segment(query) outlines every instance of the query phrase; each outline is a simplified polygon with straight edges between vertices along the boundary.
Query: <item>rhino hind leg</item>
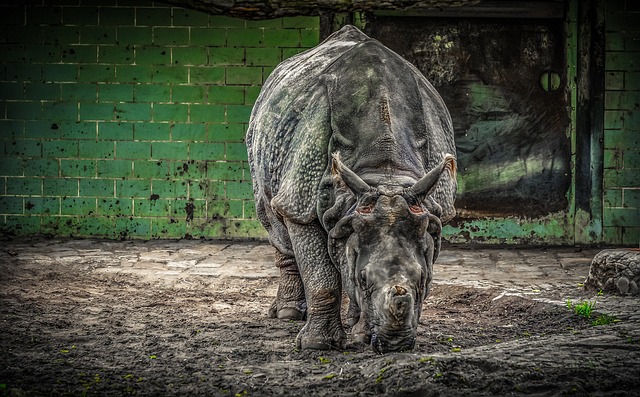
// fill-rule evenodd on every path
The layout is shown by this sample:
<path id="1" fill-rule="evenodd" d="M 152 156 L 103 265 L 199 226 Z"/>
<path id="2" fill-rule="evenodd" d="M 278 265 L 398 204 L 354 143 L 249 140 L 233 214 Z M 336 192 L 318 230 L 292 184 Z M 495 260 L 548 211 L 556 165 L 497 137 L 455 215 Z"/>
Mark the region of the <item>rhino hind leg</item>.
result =
<path id="1" fill-rule="evenodd" d="M 307 306 L 305 296 L 304 286 L 294 257 L 283 254 L 276 249 L 275 259 L 276 265 L 280 270 L 279 286 L 276 297 L 269 310 L 269 317 L 274 318 L 294 320 L 304 320 L 306 317 L 306 312 Z"/>

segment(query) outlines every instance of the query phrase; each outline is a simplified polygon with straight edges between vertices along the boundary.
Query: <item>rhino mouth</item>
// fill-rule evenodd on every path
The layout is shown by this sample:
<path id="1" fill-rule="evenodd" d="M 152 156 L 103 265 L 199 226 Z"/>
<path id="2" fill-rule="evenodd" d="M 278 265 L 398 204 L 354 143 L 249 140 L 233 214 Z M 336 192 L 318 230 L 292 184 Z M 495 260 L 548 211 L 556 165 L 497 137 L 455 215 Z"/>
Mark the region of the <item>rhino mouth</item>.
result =
<path id="1" fill-rule="evenodd" d="M 415 347 L 416 335 L 415 331 L 411 329 L 407 330 L 390 332 L 374 332 L 371 336 L 371 346 L 375 352 L 380 354 L 394 352 L 410 351 Z"/>

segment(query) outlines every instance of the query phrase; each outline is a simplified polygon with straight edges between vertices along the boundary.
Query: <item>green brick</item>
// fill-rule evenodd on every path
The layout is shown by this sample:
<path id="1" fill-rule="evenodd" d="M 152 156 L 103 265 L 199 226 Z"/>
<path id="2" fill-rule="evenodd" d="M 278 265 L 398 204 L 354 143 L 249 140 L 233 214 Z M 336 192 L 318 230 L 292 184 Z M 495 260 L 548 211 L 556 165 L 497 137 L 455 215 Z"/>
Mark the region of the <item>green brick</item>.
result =
<path id="1" fill-rule="evenodd" d="M 620 130 L 605 130 L 604 142 L 605 144 L 605 149 L 632 149 L 640 147 L 640 135 L 630 131 Z"/>
<path id="2" fill-rule="evenodd" d="M 60 170 L 61 176 L 66 177 L 94 177 L 96 174 L 96 164 L 95 160 L 61 160 L 60 166 Z"/>
<path id="3" fill-rule="evenodd" d="M 61 85 L 61 97 L 63 101 L 95 101 L 97 98 L 97 84 L 81 83 L 66 83 Z"/>
<path id="4" fill-rule="evenodd" d="M 137 140 L 170 140 L 170 128 L 171 124 L 167 123 L 136 123 L 134 126 L 134 138 Z"/>
<path id="5" fill-rule="evenodd" d="M 208 84 L 224 84 L 225 80 L 225 69 L 217 67 L 190 67 L 190 84 L 199 84 L 203 83 Z"/>
<path id="6" fill-rule="evenodd" d="M 603 220 L 604 226 L 631 227 L 637 227 L 640 223 L 640 209 L 636 208 L 603 208 Z"/>
<path id="7" fill-rule="evenodd" d="M 51 126 L 47 121 L 26 121 L 0 120 L 0 138 L 5 139 L 13 139 L 24 136 L 29 137 L 25 135 L 25 126 L 35 122 L 39 126 Z M 2 150 L 3 146 L 0 144 L 0 153 Z"/>
<path id="8" fill-rule="evenodd" d="M 226 188 L 226 197 L 229 199 L 248 199 L 253 198 L 253 189 L 251 183 L 247 181 L 241 182 L 229 181 L 225 182 Z"/>
<path id="9" fill-rule="evenodd" d="M 151 143 L 149 142 L 123 141 L 119 142 L 116 142 L 116 158 L 121 159 L 146 159 L 151 157 Z"/>
<path id="10" fill-rule="evenodd" d="M 620 150 L 612 149 L 605 149 L 604 152 L 604 168 L 610 168 L 619 169 L 623 168 L 623 159 L 622 154 Z"/>
<path id="11" fill-rule="evenodd" d="M 632 169 L 614 170 L 604 169 L 604 184 L 605 188 L 624 187 L 631 188 L 640 186 L 640 172 L 638 172 L 638 169 Z"/>
<path id="12" fill-rule="evenodd" d="M 207 171 L 207 177 L 212 180 L 225 181 L 239 181 L 243 180 L 243 170 L 242 163 L 238 162 L 232 162 L 213 162 L 208 164 Z"/>
<path id="13" fill-rule="evenodd" d="M 6 183 L 6 195 L 41 195 L 43 191 L 43 179 L 39 178 L 7 178 Z"/>
<path id="14" fill-rule="evenodd" d="M 92 26 L 90 27 L 80 26 L 80 40 L 82 44 L 117 44 L 116 27 L 96 27 Z"/>
<path id="15" fill-rule="evenodd" d="M 161 45 L 185 45 L 189 44 L 189 28 L 175 27 L 154 27 L 153 31 L 154 35 L 154 44 Z"/>
<path id="16" fill-rule="evenodd" d="M 56 63 L 61 61 L 62 55 L 60 46 L 50 44 L 46 44 L 38 45 L 33 44 L 25 46 L 25 56 L 24 60 L 30 63 Z"/>
<path id="17" fill-rule="evenodd" d="M 176 161 L 170 162 L 170 173 L 173 177 L 178 178 L 188 178 L 189 180 L 196 179 L 201 179 L 206 178 L 208 165 L 207 166 L 208 162 L 204 161 L 195 161 L 192 160 L 188 161 Z"/>
<path id="18" fill-rule="evenodd" d="M 195 103 L 206 103 L 207 101 L 206 91 L 207 87 L 205 86 L 181 85 L 173 85 L 172 90 L 172 102 Z"/>
<path id="19" fill-rule="evenodd" d="M 24 58 L 25 44 L 3 44 L 0 48 L 0 56 L 4 63 L 10 62 L 15 63 L 24 62 Z M 19 70 L 16 67 L 15 71 Z"/>
<path id="20" fill-rule="evenodd" d="M 228 218 L 231 211 L 230 204 L 231 202 L 228 200 L 211 200 L 208 204 L 208 211 L 207 216 L 214 218 Z"/>
<path id="21" fill-rule="evenodd" d="M 78 27 L 74 26 L 44 26 L 42 29 L 43 39 L 43 43 L 48 44 L 67 44 L 80 43 L 80 31 Z"/>
<path id="22" fill-rule="evenodd" d="M 264 30 L 264 47 L 300 47 L 300 31 L 297 29 L 284 29 L 282 30 Z"/>
<path id="23" fill-rule="evenodd" d="M 227 36 L 227 29 L 203 28 L 191 28 L 191 46 L 203 46 L 222 47 L 226 46 Z"/>
<path id="24" fill-rule="evenodd" d="M 97 133 L 97 128 L 95 122 L 59 122 L 55 124 L 59 129 L 61 138 L 72 139 L 96 139 Z"/>
<path id="25" fill-rule="evenodd" d="M 279 49 L 271 48 L 246 48 L 246 66 L 274 66 L 281 62 L 281 52 Z"/>
<path id="26" fill-rule="evenodd" d="M 135 21 L 135 8 L 121 7 L 114 8 L 108 7 L 101 7 L 100 10 L 100 16 L 99 21 L 100 25 L 114 25 L 118 26 L 127 25 L 133 25 Z"/>
<path id="27" fill-rule="evenodd" d="M 266 28 L 277 29 L 282 28 L 283 20 L 282 18 L 274 18 L 276 19 L 264 20 L 246 20 L 246 28 Z"/>
<path id="28" fill-rule="evenodd" d="M 41 81 L 42 75 L 42 66 L 37 64 L 6 64 L 6 79 L 9 81 Z"/>
<path id="29" fill-rule="evenodd" d="M 636 150 L 628 150 L 624 152 L 624 157 L 623 168 L 629 169 L 634 168 L 638 169 L 639 167 L 640 169 L 640 151 Z"/>
<path id="30" fill-rule="evenodd" d="M 166 162 L 154 160 L 141 160 L 133 162 L 134 172 L 134 178 L 157 179 L 161 179 L 169 177 L 170 173 Z"/>
<path id="31" fill-rule="evenodd" d="M 189 115 L 189 105 L 185 104 L 154 104 L 153 109 L 153 121 L 156 122 L 160 121 L 183 122 L 187 122 Z"/>
<path id="32" fill-rule="evenodd" d="M 136 9 L 136 26 L 171 26 L 172 21 L 171 8 L 143 8 L 141 7 Z"/>
<path id="33" fill-rule="evenodd" d="M 208 160 L 212 161 L 219 160 L 224 160 L 224 143 L 192 143 L 190 146 L 189 159 L 194 160 Z"/>
<path id="34" fill-rule="evenodd" d="M 96 212 L 96 198 L 76 197 L 67 197 L 61 199 L 61 215 L 88 215 L 92 214 Z"/>
<path id="35" fill-rule="evenodd" d="M 0 196 L 0 214 L 4 215 L 7 214 L 23 214 L 24 210 L 23 205 L 23 197 L 6 197 Z"/>
<path id="36" fill-rule="evenodd" d="M 148 103 L 117 103 L 115 109 L 116 119 L 124 121 L 151 121 L 151 105 Z"/>
<path id="37" fill-rule="evenodd" d="M 25 164 L 24 159 L 20 158 L 8 157 L 3 157 L 2 161 L 0 161 L 0 176 L 24 176 L 24 166 Z M 4 183 L 0 187 L 0 192 L 4 192 Z M 5 181 L 0 178 L 3 182 Z"/>
<path id="38" fill-rule="evenodd" d="M 43 188 L 42 193 L 46 196 L 78 196 L 78 179 L 66 178 L 45 178 L 43 181 Z"/>
<path id="39" fill-rule="evenodd" d="M 209 17 L 207 14 L 197 11 L 180 8 L 174 8 L 173 13 L 173 26 L 186 26 L 190 27 L 197 26 L 208 26 L 209 22 Z"/>
<path id="40" fill-rule="evenodd" d="M 629 246 L 636 246 L 640 245 L 640 227 L 624 227 L 622 234 L 622 244 Z"/>
<path id="41" fill-rule="evenodd" d="M 132 176 L 132 162 L 129 160 L 97 160 L 97 177 L 116 178 L 122 178 L 120 179 L 128 178 Z"/>
<path id="42" fill-rule="evenodd" d="M 114 115 L 115 107 L 113 103 L 90 103 L 80 102 L 80 119 L 83 120 L 108 121 L 114 119 Z"/>
<path id="43" fill-rule="evenodd" d="M 138 180 L 131 179 L 127 180 L 122 180 L 116 181 L 116 197 L 128 197 L 133 198 L 146 197 L 150 197 L 151 193 L 151 182 L 147 180 Z"/>
<path id="44" fill-rule="evenodd" d="M 42 29 L 38 27 L 30 26 L 13 26 L 6 31 L 6 41 L 9 43 L 32 44 L 41 44 L 43 39 Z"/>
<path id="45" fill-rule="evenodd" d="M 151 226 L 152 230 L 151 235 L 152 238 L 172 238 L 185 236 L 186 232 L 186 223 L 177 221 L 172 218 L 167 219 L 161 218 L 156 219 L 152 217 L 151 222 Z"/>
<path id="46" fill-rule="evenodd" d="M 640 190 L 634 189 L 624 189 L 623 191 L 624 199 L 623 203 L 623 207 L 628 208 L 636 208 L 636 209 L 640 208 Z M 640 223 L 637 224 L 640 226 Z"/>
<path id="47" fill-rule="evenodd" d="M 245 135 L 245 126 L 241 124 L 211 124 L 209 128 L 209 137 L 210 141 L 217 142 L 243 142 Z"/>
<path id="48" fill-rule="evenodd" d="M 3 100 L 19 100 L 24 99 L 24 93 L 25 89 L 23 83 L 0 83 L 0 91 Z M 30 85 L 32 83 L 26 83 Z"/>
<path id="49" fill-rule="evenodd" d="M 153 180 L 152 183 L 151 193 L 159 198 L 165 199 L 170 198 L 176 198 L 180 197 L 183 190 L 182 188 L 178 188 L 178 184 L 177 181 L 169 180 Z M 187 197 L 185 193 L 181 195 Z"/>
<path id="50" fill-rule="evenodd" d="M 154 46 L 136 46 L 135 59 L 137 65 L 166 65 L 170 64 L 171 60 L 171 53 L 170 48 L 166 47 Z"/>
<path id="51" fill-rule="evenodd" d="M 79 179 L 79 195 L 85 197 L 114 197 L 114 181 L 109 179 L 86 179 L 82 178 L 84 179 Z"/>
<path id="52" fill-rule="evenodd" d="M 226 121 L 232 123 L 248 123 L 252 109 L 252 106 L 244 105 L 227 105 L 227 116 Z"/>
<path id="53" fill-rule="evenodd" d="M 225 106 L 221 105 L 209 105 L 192 104 L 190 107 L 190 122 L 219 122 L 224 121 L 225 115 Z"/>
<path id="54" fill-rule="evenodd" d="M 78 72 L 76 65 L 64 64 L 47 64 L 42 66 L 42 79 L 46 82 L 75 82 L 77 80 Z"/>
<path id="55" fill-rule="evenodd" d="M 25 199 L 25 214 L 50 215 L 60 215 L 60 205 L 61 199 L 57 197 L 30 197 Z"/>
<path id="56" fill-rule="evenodd" d="M 244 97 L 245 87 L 235 86 L 210 86 L 209 88 L 208 95 L 209 103 L 214 104 L 244 104 Z"/>
<path id="57" fill-rule="evenodd" d="M 64 64 L 75 64 L 71 66 L 74 66 L 78 63 L 95 63 L 97 59 L 97 45 L 67 45 L 62 47 L 61 54 L 61 59 Z"/>
<path id="58" fill-rule="evenodd" d="M 42 157 L 42 144 L 40 141 L 32 140 L 15 140 L 17 141 L 7 142 L 6 144 L 5 151 L 8 157 Z"/>
<path id="59" fill-rule="evenodd" d="M 319 30 L 315 29 L 311 30 L 300 30 L 300 46 L 309 48 L 318 45 L 320 41 L 319 36 Z"/>
<path id="60" fill-rule="evenodd" d="M 114 216 L 128 216 L 133 215 L 133 200 L 129 199 L 117 198 L 101 198 L 97 200 L 97 213 L 101 215 Z"/>
<path id="61" fill-rule="evenodd" d="M 63 20 L 64 24 L 69 25 L 98 25 L 98 8 L 94 7 L 64 7 Z"/>
<path id="62" fill-rule="evenodd" d="M 259 95 L 261 88 L 262 87 L 256 86 L 253 86 L 249 87 L 244 87 L 245 93 L 245 100 L 244 104 L 249 105 L 253 105 L 257 99 Z"/>
<path id="63" fill-rule="evenodd" d="M 152 44 L 153 36 L 153 27 L 141 27 L 121 26 L 117 26 L 117 37 L 120 44 L 121 45 L 125 43 L 130 44 L 134 43 L 137 44 Z"/>
<path id="64" fill-rule="evenodd" d="M 263 42 L 263 29 L 229 29 L 227 33 L 227 45 L 231 47 L 254 47 L 261 46 Z"/>
<path id="65" fill-rule="evenodd" d="M 79 158 L 102 159 L 106 159 L 113 158 L 115 153 L 114 148 L 114 143 L 110 141 L 79 141 Z"/>
<path id="66" fill-rule="evenodd" d="M 208 52 L 206 48 L 202 47 L 177 47 L 172 49 L 172 61 L 174 65 L 206 65 L 208 58 Z"/>
<path id="67" fill-rule="evenodd" d="M 119 64 L 133 64 L 134 60 L 134 51 L 132 47 L 128 46 L 121 46 L 118 45 L 114 46 L 99 46 L 98 55 L 98 60 L 100 63 Z"/>
<path id="68" fill-rule="evenodd" d="M 243 201 L 243 217 L 246 219 L 257 219 L 255 204 L 256 203 L 252 200 L 245 200 L 247 201 Z"/>
<path id="69" fill-rule="evenodd" d="M 260 85 L 262 82 L 262 68 L 258 67 L 226 67 L 226 83 L 232 85 Z"/>
<path id="70" fill-rule="evenodd" d="M 60 169 L 58 161 L 53 159 L 41 158 L 30 159 L 26 164 L 25 171 L 25 176 L 57 177 L 59 176 Z"/>
<path id="71" fill-rule="evenodd" d="M 110 65 L 80 65 L 78 68 L 78 81 L 83 82 L 110 82 L 115 81 L 115 70 L 114 66 Z"/>
<path id="72" fill-rule="evenodd" d="M 605 129 L 622 129 L 624 124 L 625 112 L 619 111 L 605 111 Z"/>
<path id="73" fill-rule="evenodd" d="M 633 89 L 638 90 L 638 87 L 640 87 L 640 72 L 626 72 L 625 75 L 625 85 L 628 89 L 633 90 Z"/>
<path id="74" fill-rule="evenodd" d="M 205 141 L 207 138 L 207 125 L 200 123 L 187 123 L 183 124 L 181 123 L 179 124 L 174 124 L 171 128 L 171 139 L 174 141 Z"/>
<path id="75" fill-rule="evenodd" d="M 209 51 L 209 65 L 243 65 L 245 61 L 245 48 L 211 48 Z"/>
<path id="76" fill-rule="evenodd" d="M 41 234 L 41 224 L 40 226 L 41 217 L 22 216 L 18 215 L 19 216 L 6 216 L 6 222 L 2 227 L 7 230 L 7 234 L 11 234 L 28 236 L 32 236 L 37 234 Z"/>
<path id="77" fill-rule="evenodd" d="M 98 84 L 98 99 L 103 102 L 110 101 L 116 101 L 129 102 L 133 101 L 133 84 Z"/>
<path id="78" fill-rule="evenodd" d="M 229 161 L 247 161 L 248 159 L 247 150 L 245 144 L 241 143 L 226 143 L 226 159 Z"/>
<path id="79" fill-rule="evenodd" d="M 50 141 L 43 141 L 43 157 L 48 158 L 63 158 L 78 157 L 78 142 L 73 140 L 52 140 Z"/>
<path id="80" fill-rule="evenodd" d="M 116 68 L 116 81 L 123 83 L 131 82 L 136 83 L 149 83 L 153 81 L 154 68 L 151 66 L 129 66 L 125 65 L 121 66 L 119 64 Z"/>
<path id="81" fill-rule="evenodd" d="M 47 120 L 60 121 L 76 121 L 78 118 L 78 103 L 75 101 L 61 101 L 57 102 L 42 102 L 42 118 Z"/>
<path id="82" fill-rule="evenodd" d="M 134 86 L 134 98 L 136 102 L 169 102 L 171 94 L 171 89 L 169 85 L 163 84 L 138 84 Z"/>
<path id="83" fill-rule="evenodd" d="M 210 26 L 218 28 L 245 28 L 245 20 L 237 18 L 226 17 L 226 16 L 215 15 L 210 17 Z"/>
<path id="84" fill-rule="evenodd" d="M 607 72 L 605 76 L 605 90 L 624 90 L 624 72 Z"/>
<path id="85" fill-rule="evenodd" d="M 6 119 L 31 120 L 36 120 L 40 118 L 41 112 L 41 104 L 38 102 L 7 102 L 6 105 Z"/>
<path id="86" fill-rule="evenodd" d="M 299 17 L 285 17 L 282 22 L 284 28 L 292 28 L 313 29 L 319 29 L 319 18 L 317 17 L 297 16 Z"/>
<path id="87" fill-rule="evenodd" d="M 251 220 L 237 220 L 237 221 L 230 223 L 225 232 L 226 232 L 225 236 L 229 238 L 240 238 L 244 239 L 251 238 L 249 239 L 259 238 L 261 239 L 266 237 L 266 232 L 261 225 L 259 221 Z"/>
<path id="88" fill-rule="evenodd" d="M 152 147 L 152 158 L 161 160 L 166 159 L 173 159 L 184 160 L 188 159 L 188 142 L 153 142 Z"/>
<path id="89" fill-rule="evenodd" d="M 154 68 L 153 78 L 152 76 L 152 82 L 157 83 L 174 83 L 178 84 L 183 83 L 188 83 L 189 79 L 189 70 L 187 67 L 177 66 L 158 66 Z"/>
<path id="90" fill-rule="evenodd" d="M 137 216 L 147 217 L 148 216 L 166 216 L 171 213 L 171 206 L 172 200 L 165 200 L 159 199 L 151 200 L 147 198 L 145 199 L 134 199 L 134 215 Z"/>

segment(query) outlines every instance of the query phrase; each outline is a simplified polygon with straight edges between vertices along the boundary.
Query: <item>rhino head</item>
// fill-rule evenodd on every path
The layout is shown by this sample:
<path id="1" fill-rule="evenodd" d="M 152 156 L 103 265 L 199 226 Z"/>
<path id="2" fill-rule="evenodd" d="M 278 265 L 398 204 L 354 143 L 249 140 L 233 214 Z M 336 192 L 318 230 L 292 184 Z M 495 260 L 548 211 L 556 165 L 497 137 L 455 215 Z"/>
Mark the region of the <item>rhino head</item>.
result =
<path id="1" fill-rule="evenodd" d="M 330 245 L 340 264 L 344 287 L 350 297 L 350 306 L 346 321 L 353 326 L 353 337 L 358 341 L 370 344 L 375 351 L 380 353 L 409 350 L 415 345 L 417 327 L 422 308 L 422 302 L 427 296 L 432 276 L 432 266 L 439 252 L 442 226 L 439 217 L 440 206 L 429 196 L 443 172 L 448 171 L 455 177 L 455 158 L 451 155 L 446 155 L 440 164 L 411 186 L 378 185 L 371 186 L 343 164 L 338 155 L 334 155 L 332 165 L 334 183 L 345 188 L 349 209 L 330 231 Z"/>

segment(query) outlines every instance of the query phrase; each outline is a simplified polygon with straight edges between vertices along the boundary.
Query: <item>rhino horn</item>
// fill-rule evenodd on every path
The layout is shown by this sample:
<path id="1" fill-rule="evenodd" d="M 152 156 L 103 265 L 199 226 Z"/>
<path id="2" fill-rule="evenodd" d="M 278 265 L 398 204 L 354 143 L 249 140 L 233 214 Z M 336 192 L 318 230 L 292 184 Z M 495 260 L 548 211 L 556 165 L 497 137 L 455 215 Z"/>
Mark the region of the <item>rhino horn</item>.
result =
<path id="1" fill-rule="evenodd" d="M 444 158 L 441 163 L 431 170 L 411 187 L 406 190 L 406 194 L 418 197 L 424 197 L 428 195 L 435 186 L 444 170 L 448 170 L 451 176 L 455 179 L 456 171 L 456 161 L 454 156 L 450 154 L 445 154 Z"/>
<path id="2" fill-rule="evenodd" d="M 339 152 L 337 152 L 332 154 L 332 175 L 342 180 L 347 187 L 357 196 L 360 196 L 365 193 L 371 191 L 371 187 L 350 169 L 341 162 Z"/>

